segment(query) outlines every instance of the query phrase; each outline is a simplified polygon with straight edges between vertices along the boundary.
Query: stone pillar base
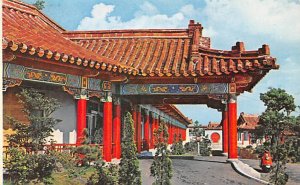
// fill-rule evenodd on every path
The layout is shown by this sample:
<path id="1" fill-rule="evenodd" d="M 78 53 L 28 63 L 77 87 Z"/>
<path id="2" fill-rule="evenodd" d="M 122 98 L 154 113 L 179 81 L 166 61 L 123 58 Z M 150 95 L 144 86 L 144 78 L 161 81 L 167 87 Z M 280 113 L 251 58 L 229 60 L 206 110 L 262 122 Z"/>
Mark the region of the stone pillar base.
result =
<path id="1" fill-rule="evenodd" d="M 222 153 L 222 155 L 228 157 L 228 153 Z"/>

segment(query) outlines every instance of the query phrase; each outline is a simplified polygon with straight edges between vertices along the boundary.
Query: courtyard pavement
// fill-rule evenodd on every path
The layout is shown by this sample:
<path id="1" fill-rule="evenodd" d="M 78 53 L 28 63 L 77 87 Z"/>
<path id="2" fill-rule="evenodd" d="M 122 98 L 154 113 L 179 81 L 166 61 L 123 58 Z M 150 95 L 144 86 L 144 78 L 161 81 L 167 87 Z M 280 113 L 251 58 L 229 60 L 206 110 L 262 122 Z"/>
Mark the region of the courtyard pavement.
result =
<path id="1" fill-rule="evenodd" d="M 197 157 L 193 160 L 172 159 L 173 171 L 173 176 L 171 180 L 172 185 L 220 185 L 224 184 L 237 185 L 258 185 L 261 184 L 252 179 L 247 178 L 235 172 L 230 163 L 226 162 L 227 157 L 212 156 L 214 157 Z M 150 177 L 150 167 L 153 159 L 144 159 L 140 161 L 140 167 L 142 171 L 142 179 L 143 185 L 151 185 L 155 178 Z"/>
<path id="2" fill-rule="evenodd" d="M 287 164 L 287 168 L 286 170 L 289 176 L 289 180 L 287 184 L 288 185 L 299 185 L 300 183 L 300 164 L 298 163 L 289 163 Z M 253 168 L 260 172 L 261 168 L 259 166 L 259 160 L 247 159 L 239 159 L 243 162 L 247 164 Z"/>

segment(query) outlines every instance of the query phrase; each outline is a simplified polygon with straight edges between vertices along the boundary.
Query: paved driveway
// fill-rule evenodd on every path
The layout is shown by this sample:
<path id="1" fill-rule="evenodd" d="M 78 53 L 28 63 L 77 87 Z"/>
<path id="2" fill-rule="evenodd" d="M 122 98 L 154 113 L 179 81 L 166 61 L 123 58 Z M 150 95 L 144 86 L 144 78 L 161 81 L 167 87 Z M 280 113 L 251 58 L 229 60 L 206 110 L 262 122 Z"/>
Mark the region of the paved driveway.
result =
<path id="1" fill-rule="evenodd" d="M 226 158 L 224 157 L 200 157 L 193 160 L 188 160 L 174 159 L 172 160 L 173 168 L 173 177 L 171 181 L 173 185 L 220 185 L 224 184 L 237 185 L 256 185 L 261 184 L 253 180 L 240 175 L 234 171 L 230 164 L 225 162 Z M 154 180 L 150 175 L 150 168 L 152 161 L 148 159 L 146 160 L 140 160 L 140 164 L 142 171 L 142 177 L 143 185 L 151 185 Z"/>
<path id="2" fill-rule="evenodd" d="M 287 185 L 299 185 L 300 183 L 300 164 L 298 163 L 288 163 L 287 166 L 286 172 L 288 173 L 289 177 L 289 181 L 288 181 Z M 241 159 L 241 161 L 242 161 L 250 166 L 255 169 L 260 170 L 261 168 L 259 166 L 259 162 L 258 160 L 246 159 Z"/>

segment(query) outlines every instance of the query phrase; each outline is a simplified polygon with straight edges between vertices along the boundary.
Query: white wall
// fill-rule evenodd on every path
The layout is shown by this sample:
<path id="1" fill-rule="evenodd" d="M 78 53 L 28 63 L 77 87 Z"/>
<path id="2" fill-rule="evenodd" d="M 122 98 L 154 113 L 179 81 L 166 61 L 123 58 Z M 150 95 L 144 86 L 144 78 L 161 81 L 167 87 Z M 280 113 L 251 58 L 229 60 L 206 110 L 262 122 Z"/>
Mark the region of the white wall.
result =
<path id="1" fill-rule="evenodd" d="M 212 150 L 222 150 L 222 130 L 205 130 L 205 136 L 208 135 L 208 139 L 209 139 L 211 140 L 211 144 Z M 213 143 L 212 141 L 211 138 L 211 134 L 214 133 L 218 133 L 220 136 L 220 138 L 217 143 Z"/>
<path id="2" fill-rule="evenodd" d="M 57 124 L 54 128 L 54 133 L 52 139 L 56 141 L 56 143 L 61 144 L 61 143 L 70 144 L 76 143 L 76 101 L 73 97 L 62 90 L 60 91 L 47 91 L 45 95 L 58 99 L 59 102 L 61 102 L 62 106 L 61 108 L 55 111 L 52 115 L 54 118 L 62 120 L 62 121 Z"/>

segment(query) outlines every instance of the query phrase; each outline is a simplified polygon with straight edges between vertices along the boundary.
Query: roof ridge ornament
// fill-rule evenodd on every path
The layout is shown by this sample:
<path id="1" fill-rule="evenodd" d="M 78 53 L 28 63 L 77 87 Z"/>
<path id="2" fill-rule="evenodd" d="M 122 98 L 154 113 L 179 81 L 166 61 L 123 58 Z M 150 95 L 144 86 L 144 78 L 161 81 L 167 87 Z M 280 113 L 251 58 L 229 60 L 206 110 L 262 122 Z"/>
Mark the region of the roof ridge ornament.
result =
<path id="1" fill-rule="evenodd" d="M 234 52 L 243 53 L 245 51 L 245 47 L 243 42 L 236 42 L 236 45 L 234 46 L 232 46 L 232 51 Z"/>
<path id="2" fill-rule="evenodd" d="M 189 30 L 188 34 L 189 32 L 188 36 L 191 37 L 193 36 L 195 30 L 199 30 L 199 35 L 200 33 L 199 37 L 202 37 L 202 32 L 203 28 L 201 24 L 199 22 L 197 23 L 196 24 L 194 20 L 190 20 L 188 27 L 188 32 Z"/>
<path id="3" fill-rule="evenodd" d="M 200 40 L 202 36 L 202 32 L 203 28 L 201 24 L 199 22 L 197 23 L 196 24 L 194 20 L 190 20 L 188 27 L 189 33 L 189 37 L 192 37 L 191 55 L 191 57 L 189 63 L 193 64 L 194 71 L 199 60 L 200 55 L 198 49 L 199 51 L 200 44 Z"/>
<path id="4" fill-rule="evenodd" d="M 269 45 L 265 44 L 263 44 L 261 48 L 258 49 L 259 54 L 268 55 L 270 55 L 270 50 Z"/>

